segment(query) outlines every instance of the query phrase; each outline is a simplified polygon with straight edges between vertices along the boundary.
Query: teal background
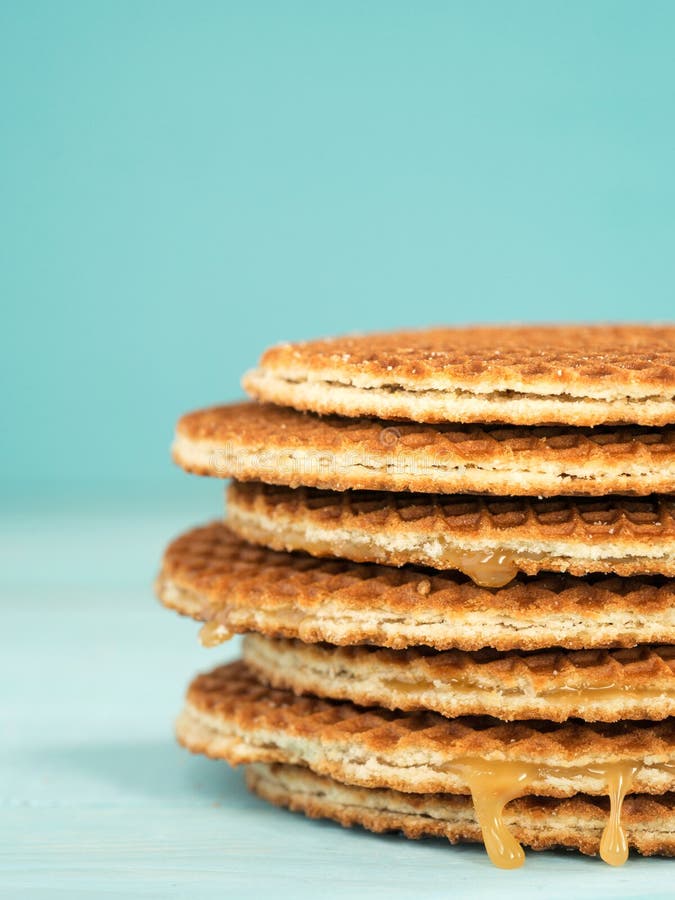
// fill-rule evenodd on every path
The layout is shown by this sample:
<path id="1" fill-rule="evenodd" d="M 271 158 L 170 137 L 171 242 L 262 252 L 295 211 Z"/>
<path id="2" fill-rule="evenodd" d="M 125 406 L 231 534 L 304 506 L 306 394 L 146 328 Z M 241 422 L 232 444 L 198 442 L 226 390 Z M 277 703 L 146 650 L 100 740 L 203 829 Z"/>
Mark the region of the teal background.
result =
<path id="1" fill-rule="evenodd" d="M 239 376 L 270 342 L 355 330 L 471 320 L 674 319 L 675 233 L 675 2 L 622 2 L 181 2 L 141 0 L 0 0 L 0 611 L 0 893 L 3 898 L 308 898 L 466 898 L 672 897 L 672 861 L 634 859 L 620 872 L 575 854 L 529 854 L 524 869 L 506 874 L 491 867 L 481 848 L 362 834 L 271 808 L 245 791 L 240 773 L 177 748 L 171 726 L 189 676 L 238 655 L 237 640 L 215 651 L 199 647 L 196 626 L 156 607 L 150 585 L 168 538 L 223 511 L 221 485 L 184 475 L 170 464 L 168 450 L 175 420 L 184 410 L 239 396 Z"/>
<path id="2" fill-rule="evenodd" d="M 675 264 L 675 4 L 669 2 L 239 3 L 215 2 L 45 2 L 4 0 L 0 4 L 0 295 L 2 302 L 3 455 L 0 486 L 4 497 L 196 497 L 203 488 L 171 469 L 166 452 L 175 418 L 186 409 L 239 396 L 239 376 L 271 342 L 353 330 L 476 320 L 661 319 L 672 317 Z"/>

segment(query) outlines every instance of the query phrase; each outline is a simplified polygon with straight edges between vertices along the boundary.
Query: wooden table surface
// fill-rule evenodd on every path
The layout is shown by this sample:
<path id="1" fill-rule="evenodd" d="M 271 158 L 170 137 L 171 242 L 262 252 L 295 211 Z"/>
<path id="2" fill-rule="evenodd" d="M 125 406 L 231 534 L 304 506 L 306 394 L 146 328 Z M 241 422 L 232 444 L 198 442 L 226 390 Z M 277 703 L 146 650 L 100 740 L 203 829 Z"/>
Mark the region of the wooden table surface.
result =
<path id="1" fill-rule="evenodd" d="M 104 503 L 81 506 L 65 503 L 59 508 L 13 507 L 0 518 L 0 577 L 2 612 L 2 759 L 0 763 L 0 896 L 4 898 L 91 897 L 287 898 L 342 897 L 394 898 L 419 897 L 580 898 L 673 897 L 674 861 L 632 857 L 621 870 L 569 853 L 529 853 L 524 869 L 501 873 L 490 865 L 480 847 L 452 847 L 439 839 L 412 843 L 398 836 L 377 836 L 275 809 L 247 793 L 240 772 L 181 750 L 174 742 L 171 725 L 190 675 L 237 655 L 237 643 L 206 651 L 197 642 L 197 625 L 162 609 L 153 598 L 151 584 L 162 549 L 168 538 L 203 518 L 193 505 L 182 509 Z"/>

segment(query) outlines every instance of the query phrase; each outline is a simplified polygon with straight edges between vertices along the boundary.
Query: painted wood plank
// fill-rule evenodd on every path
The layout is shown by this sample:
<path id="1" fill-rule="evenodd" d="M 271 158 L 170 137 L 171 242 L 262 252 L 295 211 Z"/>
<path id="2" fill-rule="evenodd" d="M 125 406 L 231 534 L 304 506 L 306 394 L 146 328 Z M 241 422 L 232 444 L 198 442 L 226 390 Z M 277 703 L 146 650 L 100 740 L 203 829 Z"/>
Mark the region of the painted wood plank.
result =
<path id="1" fill-rule="evenodd" d="M 164 540 L 195 518 L 191 509 L 150 514 L 113 507 L 109 510 L 6 514 L 0 522 L 2 605 L 0 708 L 2 712 L 2 746 L 0 750 L 0 892 L 3 897 L 121 897 L 260 898 L 369 897 L 373 900 L 409 897 L 589 897 L 607 893 L 616 898 L 672 896 L 672 861 L 632 858 L 622 871 L 568 853 L 529 854 L 525 869 L 510 874 L 494 870 L 479 847 L 451 847 L 442 841 L 409 842 L 398 836 L 376 836 L 274 809 L 247 793 L 240 773 L 180 750 L 173 741 L 172 722 L 191 674 L 237 654 L 236 642 L 222 649 L 204 650 L 196 640 L 197 625 L 163 610 L 152 598 L 151 583 Z"/>

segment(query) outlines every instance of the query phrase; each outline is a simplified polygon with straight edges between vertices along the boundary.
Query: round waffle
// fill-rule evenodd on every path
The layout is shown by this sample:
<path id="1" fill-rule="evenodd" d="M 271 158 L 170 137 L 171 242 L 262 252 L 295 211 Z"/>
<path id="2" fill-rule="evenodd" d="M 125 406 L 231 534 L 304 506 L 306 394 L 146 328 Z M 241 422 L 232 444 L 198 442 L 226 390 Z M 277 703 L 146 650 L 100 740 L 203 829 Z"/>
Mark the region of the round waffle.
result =
<path id="1" fill-rule="evenodd" d="M 241 537 L 277 550 L 301 550 L 317 556 L 343 557 L 358 562 L 376 562 L 390 565 L 419 564 L 446 570 L 458 569 L 486 587 L 505 586 L 519 571 L 531 575 L 544 571 L 568 572 L 574 575 L 605 571 L 624 576 L 651 574 L 675 575 L 675 496 L 657 495 L 646 498 L 493 498 L 470 495 L 401 494 L 378 492 L 336 492 L 272 486 L 256 482 L 232 482 L 227 497 L 227 524 Z"/>
<path id="2" fill-rule="evenodd" d="M 453 493 L 462 492 L 494 493 L 506 495 L 606 494 L 610 493 L 643 494 L 671 491 L 675 482 L 675 428 L 651 429 L 628 427 L 585 429 L 566 427 L 532 427 L 468 425 L 432 425 L 363 418 L 323 417 L 269 404 L 262 405 L 248 402 L 190 412 L 179 420 L 173 445 L 173 459 L 189 472 L 216 477 L 336 490 L 359 489 Z"/>
<path id="3" fill-rule="evenodd" d="M 186 703 L 176 725 L 178 740 L 189 749 L 235 764 L 257 762 L 299 764 L 344 783 L 416 793 L 442 792 L 464 794 L 471 792 L 469 766 L 514 766 L 514 772 L 527 771 L 527 778 L 517 779 L 524 793 L 564 798 L 580 792 L 601 796 L 607 792 L 607 768 L 618 763 L 633 765 L 630 793 L 660 794 L 675 789 L 675 725 L 671 718 L 659 723 L 625 722 L 610 724 L 526 722 L 506 723 L 487 718 L 446 718 L 431 712 L 394 712 L 378 708 L 362 708 L 348 702 L 329 701 L 310 696 L 302 697 L 261 684 L 241 660 L 196 677 L 189 688 Z"/>
<path id="4" fill-rule="evenodd" d="M 390 709 L 435 711 L 445 716 L 488 715 L 507 721 L 536 718 L 559 722 L 575 717 L 588 721 L 615 722 L 624 719 L 662 719 L 675 714 L 675 646 L 606 651 L 549 651 L 530 654 L 450 651 L 440 652 L 421 648 L 398 651 L 367 646 L 341 647 L 249 634 L 243 641 L 243 659 L 261 681 L 271 686 L 367 706 L 377 705 Z"/>
<path id="5" fill-rule="evenodd" d="M 624 423 L 646 425 L 662 425 L 675 422 L 675 326 L 621 325 L 547 326 L 499 326 L 448 328 L 342 337 L 275 346 L 264 353 L 257 369 L 244 376 L 243 386 L 254 398 L 304 410 L 353 416 L 365 415 L 428 422 L 595 425 Z"/>
<path id="6" fill-rule="evenodd" d="M 246 779 L 250 789 L 273 804 L 302 812 L 313 818 L 331 818 L 347 828 L 357 825 L 377 833 L 397 831 L 412 839 L 427 837 L 445 838 L 452 843 L 482 841 L 481 829 L 469 797 L 449 794 L 413 794 L 384 789 L 365 788 L 344 784 L 300 766 L 257 763 L 246 766 Z M 536 851 L 564 847 L 594 856 L 599 852 L 601 837 L 607 821 L 609 805 L 603 798 L 578 795 L 564 800 L 529 796 L 513 800 L 504 811 L 504 823 L 518 841 Z M 622 819 L 629 846 L 644 855 L 675 856 L 675 794 L 661 796 L 629 795 L 623 804 Z"/>
<path id="7" fill-rule="evenodd" d="M 663 723 L 623 723 L 612 725 L 532 723 L 509 724 L 486 718 L 445 718 L 433 713 L 392 713 L 379 708 L 365 709 L 352 704 L 297 696 L 259 684 L 244 662 L 237 662 L 196 678 L 190 686 L 184 709 L 177 722 L 177 737 L 188 749 L 233 763 L 279 763 L 302 766 L 342 784 L 390 790 L 418 795 L 432 793 L 471 794 L 475 814 L 490 858 L 498 867 L 515 868 L 524 862 L 523 849 L 503 818 L 507 803 L 530 793 L 540 796 L 569 797 L 582 793 L 609 796 L 609 811 L 599 844 L 601 857 L 614 866 L 624 863 L 628 855 L 628 839 L 622 823 L 623 800 L 628 793 L 665 794 L 675 786 L 675 729 L 670 718 Z"/>
<path id="8" fill-rule="evenodd" d="M 369 644 L 399 649 L 423 644 L 441 650 L 452 648 L 473 651 L 489 646 L 505 652 L 512 649 L 632 647 L 639 643 L 675 644 L 675 581 L 660 578 L 576 577 L 552 574 L 515 578 L 508 587 L 497 590 L 481 588 L 459 573 L 440 573 L 416 567 L 395 568 L 272 551 L 239 539 L 220 521 L 184 533 L 167 547 L 156 586 L 162 604 L 205 623 L 209 642 L 223 640 L 235 633 L 253 631 L 311 642 L 325 641 L 336 645 Z"/>

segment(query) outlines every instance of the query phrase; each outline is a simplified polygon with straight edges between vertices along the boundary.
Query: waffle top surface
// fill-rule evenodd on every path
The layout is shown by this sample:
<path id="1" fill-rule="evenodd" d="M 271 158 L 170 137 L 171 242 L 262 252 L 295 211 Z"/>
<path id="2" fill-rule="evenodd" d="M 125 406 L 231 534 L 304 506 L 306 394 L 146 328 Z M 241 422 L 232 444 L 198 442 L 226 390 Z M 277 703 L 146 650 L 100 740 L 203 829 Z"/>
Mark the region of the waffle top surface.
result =
<path id="1" fill-rule="evenodd" d="M 649 429 L 632 426 L 595 428 L 458 425 L 435 425 L 301 413 L 291 408 L 248 402 L 194 411 L 179 419 L 173 447 L 174 460 L 187 470 L 200 474 L 297 486 L 302 485 L 336 490 L 359 489 L 454 492 L 470 491 L 517 495 L 574 493 L 600 495 L 614 492 L 642 494 L 667 491 L 675 485 L 675 428 Z"/>
<path id="2" fill-rule="evenodd" d="M 233 633 L 252 630 L 311 641 L 326 640 L 336 644 L 370 643 L 397 648 L 417 645 L 474 650 L 488 645 L 503 650 L 562 646 L 574 648 L 634 645 L 642 641 L 675 643 L 675 581 L 658 577 L 622 578 L 609 576 L 579 577 L 550 573 L 531 577 L 519 576 L 506 587 L 496 590 L 479 587 L 465 576 L 454 572 L 437 572 L 419 567 L 394 568 L 269 550 L 237 538 L 221 521 L 185 532 L 167 547 L 158 581 L 159 598 L 170 607 L 201 620 L 218 620 Z"/>
<path id="3" fill-rule="evenodd" d="M 638 647 L 621 650 L 552 651 L 502 654 L 488 650 L 471 653 L 456 651 L 439 652 L 421 648 L 397 651 L 366 646 L 338 647 L 324 643 L 315 644 L 251 634 L 244 639 L 244 659 L 264 681 L 274 686 L 336 699 L 347 699 L 359 705 L 380 705 L 390 709 L 430 709 L 451 717 L 462 715 L 493 715 L 506 721 L 535 718 L 561 722 L 576 716 L 582 720 L 613 722 L 622 719 L 662 719 L 675 713 L 675 647 Z"/>
<path id="4" fill-rule="evenodd" d="M 519 571 L 531 575 L 544 571 L 567 572 L 576 575 L 604 572 L 625 576 L 656 574 L 675 576 L 675 496 L 666 495 L 632 498 L 612 496 L 599 498 L 577 497 L 543 498 L 354 491 L 336 492 L 234 481 L 227 493 L 227 522 L 242 538 L 277 549 L 300 550 L 319 556 L 345 557 L 356 562 L 374 562 L 397 566 L 414 563 L 444 570 L 459 569 L 488 588 L 505 586 Z"/>
<path id="5" fill-rule="evenodd" d="M 359 664 L 364 669 L 392 671 L 402 678 L 411 672 L 410 679 L 420 678 L 429 682 L 450 684 L 459 679 L 476 684 L 498 682 L 509 692 L 525 686 L 535 693 L 566 687 L 584 690 L 600 689 L 608 685 L 621 689 L 629 685 L 635 688 L 666 685 L 671 686 L 675 680 L 675 647 L 670 645 L 659 647 L 640 647 L 610 650 L 587 650 L 571 652 L 554 649 L 530 654 L 514 653 L 503 654 L 488 650 L 469 653 L 455 650 L 440 652 L 419 648 L 402 651 L 363 646 L 337 648 L 324 643 L 310 644 L 290 639 L 273 640 L 254 635 L 251 639 L 255 648 L 263 646 L 266 652 L 274 652 L 285 666 L 297 659 L 310 666 L 317 662 L 334 662 L 348 670 Z"/>
<path id="6" fill-rule="evenodd" d="M 447 759 L 473 757 L 538 762 L 548 766 L 590 765 L 601 760 L 607 762 L 624 759 L 648 759 L 655 765 L 669 764 L 675 757 L 675 727 L 671 718 L 661 722 L 580 723 L 572 722 L 560 724 L 538 721 L 507 723 L 485 717 L 464 717 L 449 719 L 432 712 L 395 712 L 378 708 L 366 709 L 345 701 L 330 701 L 311 696 L 299 697 L 289 691 L 274 689 L 260 683 L 243 662 L 235 662 L 199 676 L 190 684 L 187 699 L 191 707 L 236 723 L 241 731 L 283 731 L 298 738 L 321 736 L 324 741 L 354 743 L 373 754 L 423 749 Z"/>
<path id="7" fill-rule="evenodd" d="M 461 840 L 481 840 L 481 831 L 474 818 L 471 799 L 460 795 L 444 794 L 417 795 L 384 789 L 363 788 L 344 784 L 300 766 L 257 763 L 248 767 L 247 782 L 254 791 L 271 802 L 305 812 L 312 817 L 330 817 L 347 827 L 358 824 L 376 832 L 400 830 L 410 839 L 428 835 L 446 838 L 452 843 Z M 578 849 L 587 854 L 597 855 L 600 849 L 602 832 L 608 821 L 608 801 L 604 798 L 578 794 L 565 800 L 528 796 L 511 801 L 503 814 L 512 834 L 525 845 L 540 850 L 565 847 Z M 626 827 L 629 846 L 644 854 L 673 856 L 675 852 L 675 795 L 629 795 L 622 805 L 621 822 Z"/>
<path id="8" fill-rule="evenodd" d="M 389 535 L 410 528 L 430 535 L 440 531 L 471 535 L 482 534 L 536 537 L 544 535 L 582 542 L 635 541 L 647 543 L 656 538 L 665 541 L 675 541 L 675 496 L 663 495 L 635 498 L 612 496 L 593 498 L 556 497 L 543 499 L 528 497 L 517 498 L 360 491 L 340 492 L 236 482 L 230 487 L 229 500 L 236 500 L 237 507 L 255 509 L 271 516 L 305 518 L 309 521 L 330 523 L 334 527 L 358 525 L 359 530 L 373 534 L 385 529 Z"/>
<path id="9" fill-rule="evenodd" d="M 434 329 L 340 337 L 279 345 L 264 352 L 258 369 L 244 378 L 244 386 L 257 398 L 322 412 L 335 412 L 351 415 L 372 412 L 390 418 L 397 414 L 420 421 L 494 421 L 585 424 L 622 421 L 645 424 L 662 424 L 675 419 L 675 325 L 618 325 L 540 326 L 490 326 Z M 444 393 L 446 397 L 423 396 L 425 392 Z"/>

